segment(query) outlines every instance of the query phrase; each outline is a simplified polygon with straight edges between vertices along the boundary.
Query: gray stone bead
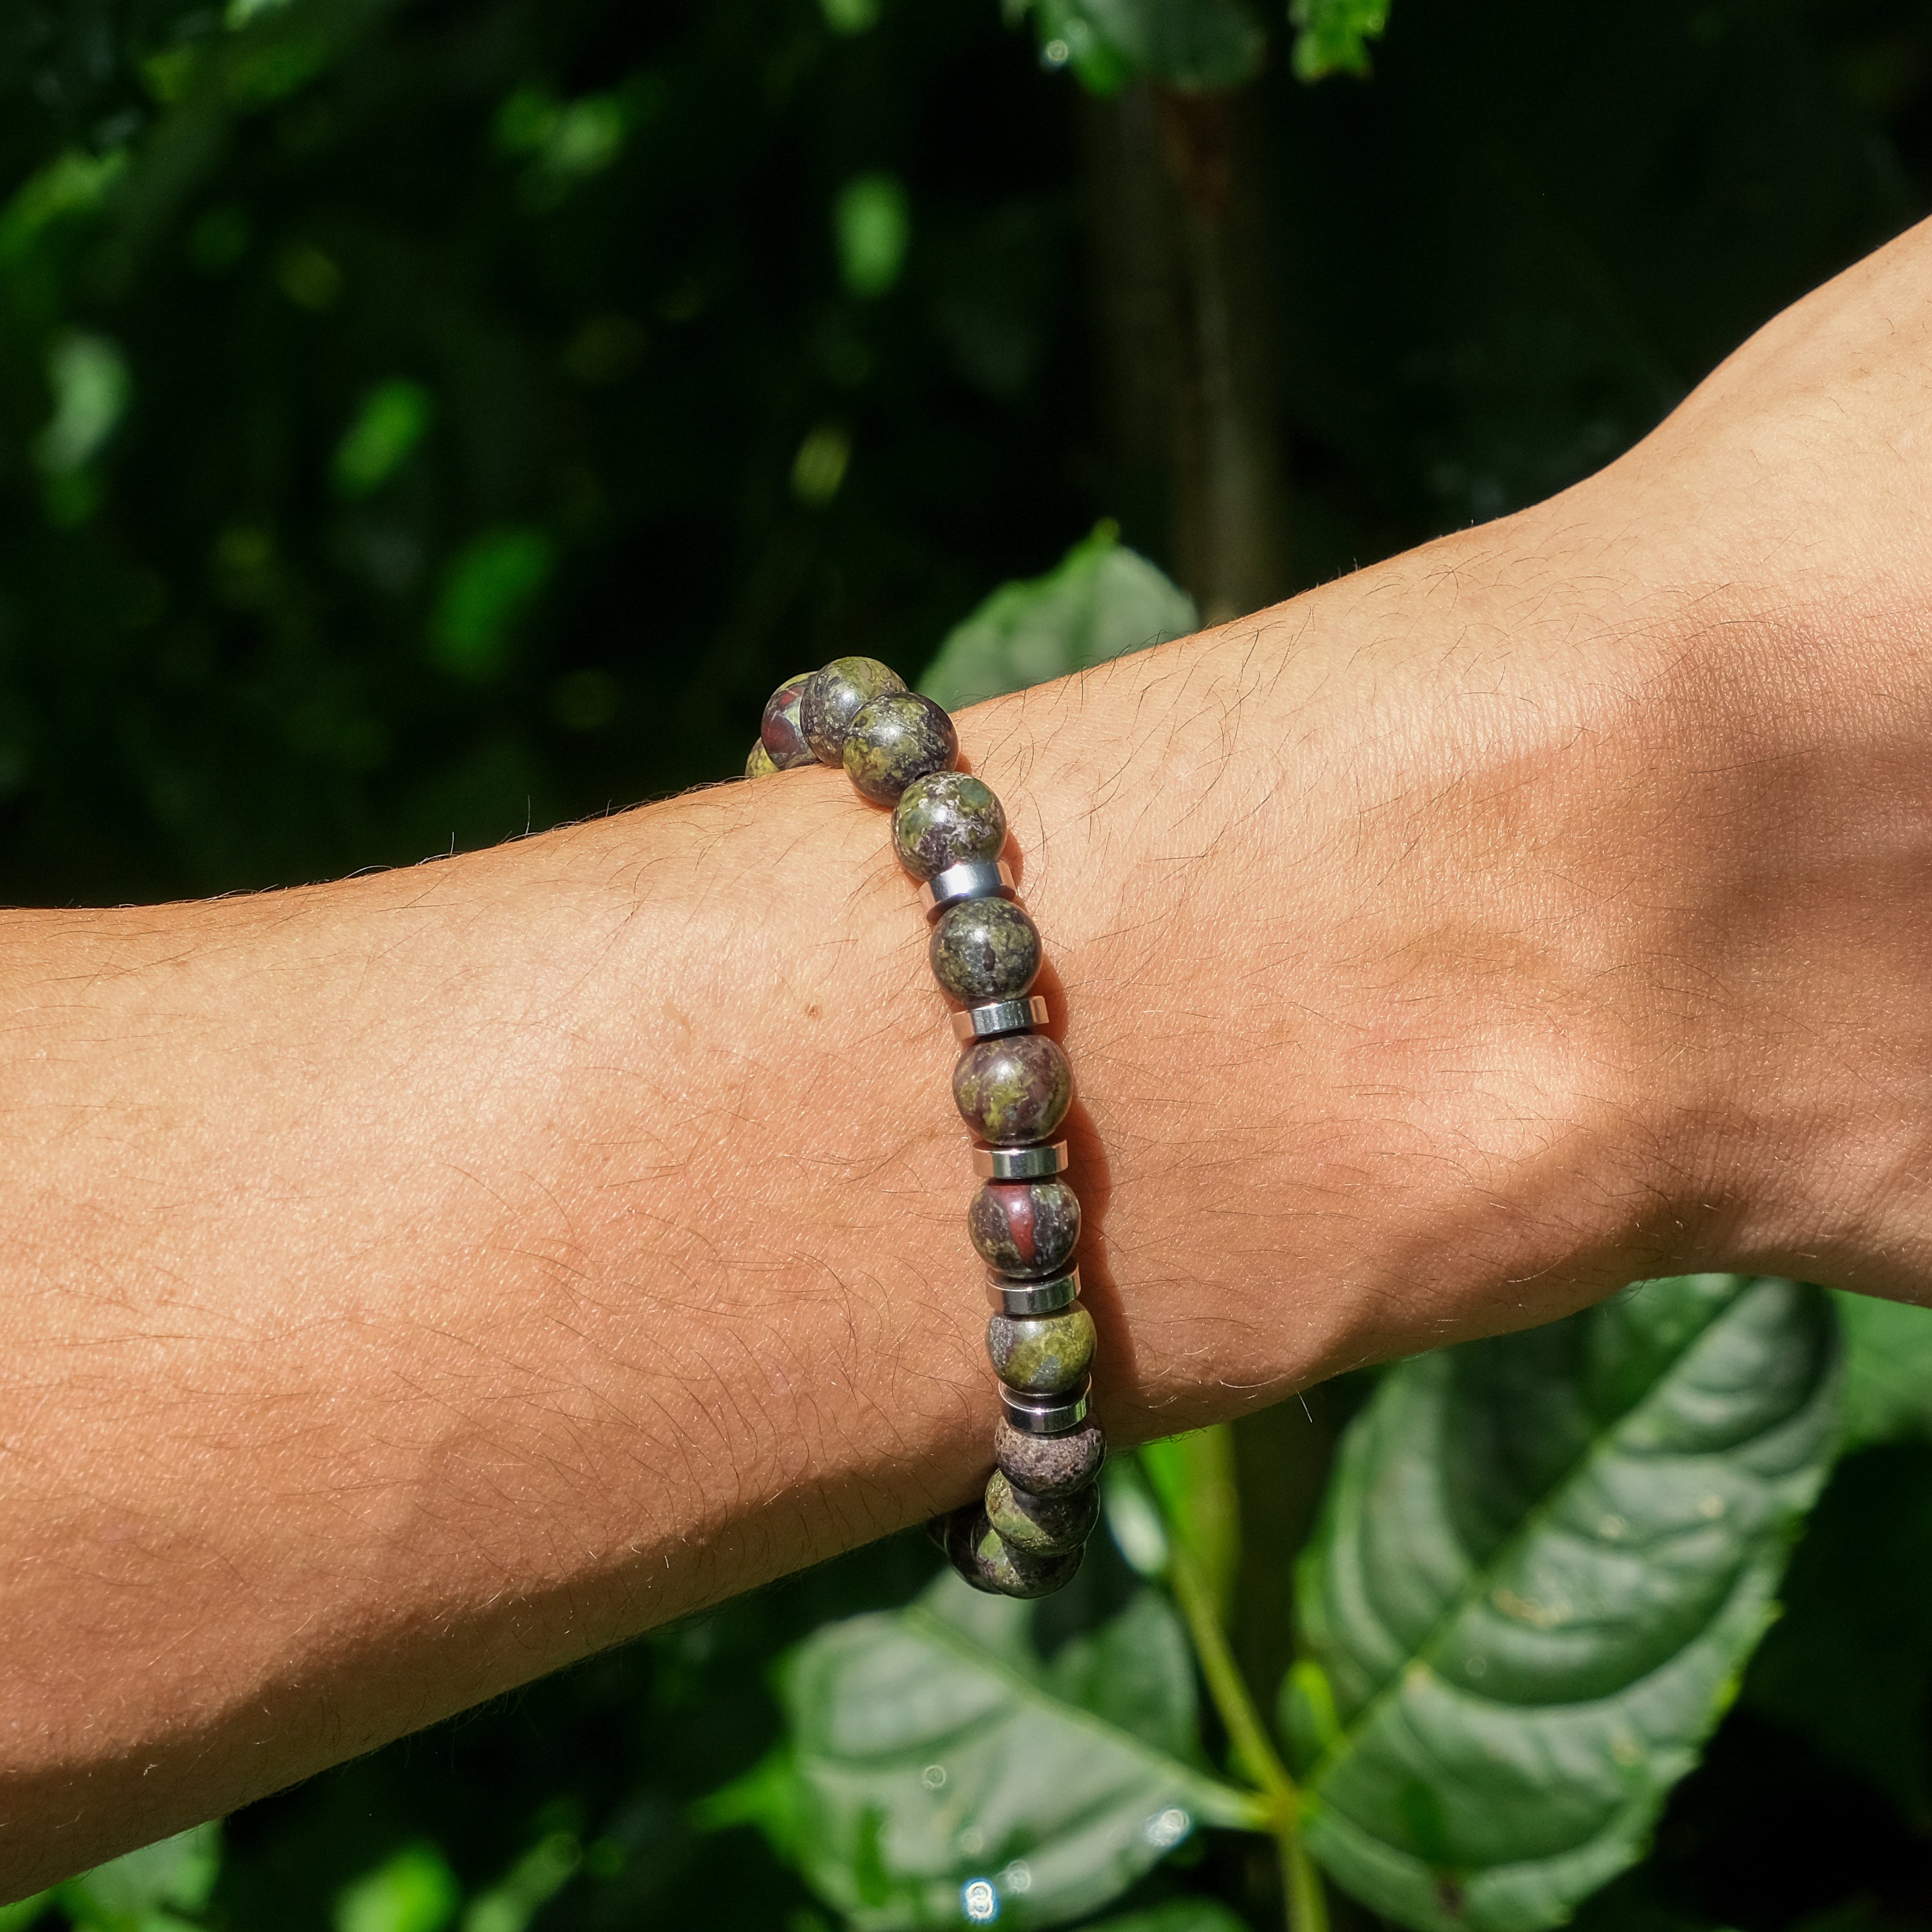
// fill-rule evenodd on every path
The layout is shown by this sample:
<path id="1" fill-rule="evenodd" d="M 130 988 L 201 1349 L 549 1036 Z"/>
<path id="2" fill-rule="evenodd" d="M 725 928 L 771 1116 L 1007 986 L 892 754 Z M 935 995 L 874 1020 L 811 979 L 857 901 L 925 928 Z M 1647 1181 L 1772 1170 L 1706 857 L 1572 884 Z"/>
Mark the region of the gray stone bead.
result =
<path id="1" fill-rule="evenodd" d="M 842 768 L 844 741 L 854 717 L 872 698 L 906 689 L 903 681 L 886 666 L 875 659 L 856 656 L 836 658 L 807 678 L 800 704 L 800 723 L 807 742 L 819 762 Z"/>
<path id="2" fill-rule="evenodd" d="M 763 742 L 760 741 L 754 743 L 746 760 L 744 775 L 748 778 L 756 778 L 770 774 L 778 769 L 771 758 Z"/>
<path id="3" fill-rule="evenodd" d="M 893 813 L 892 832 L 895 849 L 901 863 L 914 878 L 924 881 L 957 864 L 995 862 L 1006 842 L 1006 824 L 1003 808 L 991 788 L 970 775 L 946 770 L 918 779 L 905 788 Z"/>
<path id="4" fill-rule="evenodd" d="M 1106 1460 L 1106 1447 L 1103 1431 L 1097 1423 L 1090 1421 L 1078 1428 L 1055 1436 L 1036 1436 L 1015 1429 L 1002 1417 L 996 1425 L 993 1449 L 998 1466 L 1012 1484 L 1035 1496 L 1054 1496 L 1068 1494 L 1093 1482 Z"/>
<path id="5" fill-rule="evenodd" d="M 1074 1252 L 1081 1229 L 1081 1211 L 1078 1196 L 1063 1178 L 1025 1182 L 986 1182 L 976 1192 L 968 1210 L 968 1232 L 974 1248 L 988 1265 L 1006 1276 L 1041 1279 L 1060 1271 Z"/>
<path id="6" fill-rule="evenodd" d="M 988 1354 L 998 1376 L 1010 1388 L 1029 1394 L 1055 1394 L 1078 1388 L 1090 1370 L 1095 1346 L 1096 1331 L 1090 1314 L 1077 1303 L 1066 1310 L 1045 1316 L 1013 1316 L 996 1312 L 989 1318 L 986 1334 Z"/>
<path id="7" fill-rule="evenodd" d="M 848 777 L 862 795 L 877 803 L 895 805 L 910 784 L 950 768 L 958 758 L 958 739 L 952 720 L 941 706 L 918 694 L 902 690 L 871 700 L 854 716 L 844 739 L 842 760 Z"/>
<path id="8" fill-rule="evenodd" d="M 1078 1570 L 1082 1552 L 1079 1550 L 1054 1556 L 1034 1556 L 1007 1544 L 991 1526 L 982 1504 L 972 1504 L 954 1514 L 946 1542 L 948 1555 L 956 1571 L 970 1586 L 984 1592 L 1024 1599 L 1045 1597 L 1064 1587 Z"/>
<path id="9" fill-rule="evenodd" d="M 800 716 L 803 690 L 809 674 L 800 673 L 785 680 L 769 699 L 761 718 L 760 740 L 776 770 L 796 769 L 815 762 L 815 755 L 803 734 Z"/>
<path id="10" fill-rule="evenodd" d="M 956 1105 L 970 1130 L 992 1146 L 1022 1147 L 1048 1140 L 1064 1120 L 1073 1096 L 1071 1066 L 1063 1049 L 1044 1034 L 1018 1034 L 981 1041 L 964 1049 L 956 1063 L 952 1084 Z"/>
<path id="11" fill-rule="evenodd" d="M 1039 934 L 1027 913 L 1010 900 L 989 898 L 964 902 L 949 908 L 935 922 L 929 943 L 928 958 L 935 977 L 944 990 L 964 1004 L 1022 996 L 1030 988 L 1040 968 L 1041 952 Z"/>
<path id="12" fill-rule="evenodd" d="M 985 1504 L 989 1525 L 1010 1547 L 1032 1556 L 1053 1556 L 1078 1549 L 1092 1533 L 1100 1511 L 1098 1488 L 1091 1484 L 1058 1496 L 1042 1496 L 1015 1486 L 1004 1471 L 996 1469 L 986 1486 Z"/>

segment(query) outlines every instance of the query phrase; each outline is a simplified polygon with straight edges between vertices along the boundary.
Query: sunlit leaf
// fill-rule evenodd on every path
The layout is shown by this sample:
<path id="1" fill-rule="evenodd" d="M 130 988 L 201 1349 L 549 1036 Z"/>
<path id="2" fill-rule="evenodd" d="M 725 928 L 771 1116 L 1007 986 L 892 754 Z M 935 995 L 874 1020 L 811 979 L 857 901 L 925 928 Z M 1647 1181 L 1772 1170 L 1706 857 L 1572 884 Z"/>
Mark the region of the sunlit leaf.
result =
<path id="1" fill-rule="evenodd" d="M 1104 522 L 1045 577 L 1003 586 L 948 634 L 921 681 L 920 688 L 950 710 L 1043 682 L 1192 632 L 1199 620 L 1192 599 L 1150 562 L 1118 542 L 1118 526 Z"/>
<path id="2" fill-rule="evenodd" d="M 560 1832 L 548 1834 L 520 1858 L 500 1882 L 473 1898 L 462 1916 L 460 1932 L 523 1932 L 532 1918 L 576 1874 L 583 1862 L 583 1849 L 574 1834 Z"/>
<path id="3" fill-rule="evenodd" d="M 218 1874 L 221 1856 L 220 1827 L 209 1822 L 130 1852 L 55 1888 L 54 1898 L 76 1924 L 94 1932 L 135 1932 L 168 1912 L 197 1912 L 206 1905 Z"/>
<path id="4" fill-rule="evenodd" d="M 1184 1635 L 1164 1597 L 1143 1590 L 1111 1620 L 1044 1660 L 1033 1647 L 1033 1606 L 978 1595 L 949 1574 L 907 1611 L 863 1616 L 821 1629 L 791 1655 L 782 1677 L 790 1736 L 785 1749 L 712 1809 L 710 1822 L 752 1817 L 860 1932 L 959 1925 L 964 1916 L 1018 1928 L 1055 1924 L 1104 1905 L 1202 1823 L 1254 1826 L 1256 1802 L 1203 1770 L 1195 1740 L 1195 1688 Z"/>
<path id="5" fill-rule="evenodd" d="M 904 186 L 894 175 L 876 172 L 854 178 L 841 190 L 834 206 L 834 230 L 842 279 L 850 292 L 862 297 L 875 297 L 888 292 L 898 278 L 910 241 L 911 223 Z"/>
<path id="6" fill-rule="evenodd" d="M 1365 74 L 1370 62 L 1367 43 L 1384 33 L 1389 10 L 1389 0 L 1290 0 L 1288 17 L 1295 33 L 1292 62 L 1298 76 L 1309 82 L 1336 72 Z"/>
<path id="7" fill-rule="evenodd" d="M 1159 1496 L 1163 1514 L 1173 1533 L 1186 1538 L 1216 1612 L 1226 1618 L 1240 1557 L 1240 1501 L 1236 1485 L 1233 1431 L 1225 1424 L 1144 1444 L 1138 1454 Z"/>
<path id="8" fill-rule="evenodd" d="M 47 380 L 54 399 L 54 413 L 35 443 L 34 456 L 44 472 L 61 477 L 80 470 L 98 453 L 120 422 L 131 393 L 131 380 L 122 351 L 110 338 L 91 332 L 71 329 L 57 338 L 48 356 Z"/>
<path id="9" fill-rule="evenodd" d="M 1321 1526 L 1304 1562 L 1298 1593 L 1306 1661 L 1286 1688 L 1284 1713 L 1308 1768 L 1310 1844 L 1341 1884 L 1384 1915 L 1430 1932 L 1528 1932 L 1561 1922 L 1580 1900 L 1640 1855 L 1665 1794 L 1693 1764 L 1765 1626 L 1794 1526 L 1819 1489 L 1835 1446 L 1836 1328 L 1821 1291 L 1778 1279 L 1701 1275 L 1647 1284 L 1553 1326 L 1418 1358 L 1393 1370 L 1347 1435 Z M 1318 1682 L 1333 1712 L 1313 1708 Z"/>
<path id="10" fill-rule="evenodd" d="M 460 1888 L 445 1858 L 431 1846 L 408 1846 L 344 1890 L 336 1900 L 334 1918 L 335 1932 L 440 1932 L 454 1916 L 460 1895 Z"/>

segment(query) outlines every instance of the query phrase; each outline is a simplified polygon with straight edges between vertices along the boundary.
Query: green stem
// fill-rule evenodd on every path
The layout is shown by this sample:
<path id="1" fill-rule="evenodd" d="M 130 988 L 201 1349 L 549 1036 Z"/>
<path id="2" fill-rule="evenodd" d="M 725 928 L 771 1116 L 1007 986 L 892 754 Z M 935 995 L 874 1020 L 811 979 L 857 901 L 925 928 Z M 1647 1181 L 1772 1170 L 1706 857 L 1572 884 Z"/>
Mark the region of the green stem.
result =
<path id="1" fill-rule="evenodd" d="M 1235 1761 L 1266 1798 L 1281 1868 L 1287 1932 L 1328 1932 L 1326 1900 L 1318 1870 L 1307 1852 L 1300 1828 L 1300 1793 L 1275 1748 L 1233 1656 L 1201 1566 L 1178 1527 L 1168 1521 L 1169 1583 L 1187 1626 L 1202 1676 L 1228 1738 Z"/>

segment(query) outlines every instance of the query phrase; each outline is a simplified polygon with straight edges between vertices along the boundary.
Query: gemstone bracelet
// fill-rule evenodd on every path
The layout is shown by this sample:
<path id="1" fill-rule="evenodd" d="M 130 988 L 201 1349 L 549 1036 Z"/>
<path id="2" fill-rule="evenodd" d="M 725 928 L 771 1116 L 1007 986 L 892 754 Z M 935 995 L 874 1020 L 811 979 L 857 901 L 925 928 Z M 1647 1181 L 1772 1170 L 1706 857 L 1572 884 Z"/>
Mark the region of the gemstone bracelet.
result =
<path id="1" fill-rule="evenodd" d="M 1043 1033 L 1047 1003 L 1030 992 L 1042 964 L 1039 933 L 1016 897 L 1012 872 L 1000 859 L 1007 826 L 1000 801 L 982 781 L 956 770 L 958 737 L 949 715 L 874 659 L 848 656 L 782 685 L 767 704 L 747 777 L 819 762 L 842 767 L 865 798 L 892 808 L 892 842 L 902 866 L 920 881 L 932 931 L 928 956 L 936 980 L 963 1008 L 951 1016 L 961 1052 L 952 1082 L 956 1106 L 979 1142 L 972 1158 L 982 1183 L 968 1210 L 968 1233 L 987 1268 L 994 1308 L 986 1336 L 1003 1405 L 984 1500 L 956 1510 L 932 1526 L 960 1576 L 981 1590 L 1022 1598 L 1046 1595 L 1071 1580 L 1099 1513 L 1096 1480 L 1106 1452 L 1102 1432 L 1087 1415 L 1095 1334 L 1072 1258 L 1082 1220 L 1078 1198 L 1065 1179 L 1066 1144 L 1053 1138 L 1072 1102 L 1072 1071 L 1064 1051 Z"/>

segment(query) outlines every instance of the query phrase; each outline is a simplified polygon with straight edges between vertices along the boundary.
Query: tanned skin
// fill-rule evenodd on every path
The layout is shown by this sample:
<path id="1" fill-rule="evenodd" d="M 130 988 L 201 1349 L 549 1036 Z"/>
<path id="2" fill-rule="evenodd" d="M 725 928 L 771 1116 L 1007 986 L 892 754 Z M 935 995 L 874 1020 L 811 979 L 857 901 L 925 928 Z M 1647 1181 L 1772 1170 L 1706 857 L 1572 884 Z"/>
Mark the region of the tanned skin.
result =
<path id="1" fill-rule="evenodd" d="M 922 922 L 879 813 L 815 770 L 718 789 L 420 869 L 211 904 L 0 915 L 0 1895 L 9 1897 L 250 1799 L 635 1633 L 960 1502 L 981 1478 L 995 1405 L 962 1211 L 972 1185 Z M 1076 1136 L 1104 1420 L 1120 1442 L 1244 1414 L 1348 1365 L 1551 1319 L 1634 1278 L 1704 1267 L 1768 1270 L 1912 1299 L 1932 1278 L 1932 231 L 1919 229 L 1785 314 L 1609 470 L 1536 509 L 1442 541 L 1223 628 L 962 716 L 966 753 L 1005 800 L 1081 1092 Z"/>

